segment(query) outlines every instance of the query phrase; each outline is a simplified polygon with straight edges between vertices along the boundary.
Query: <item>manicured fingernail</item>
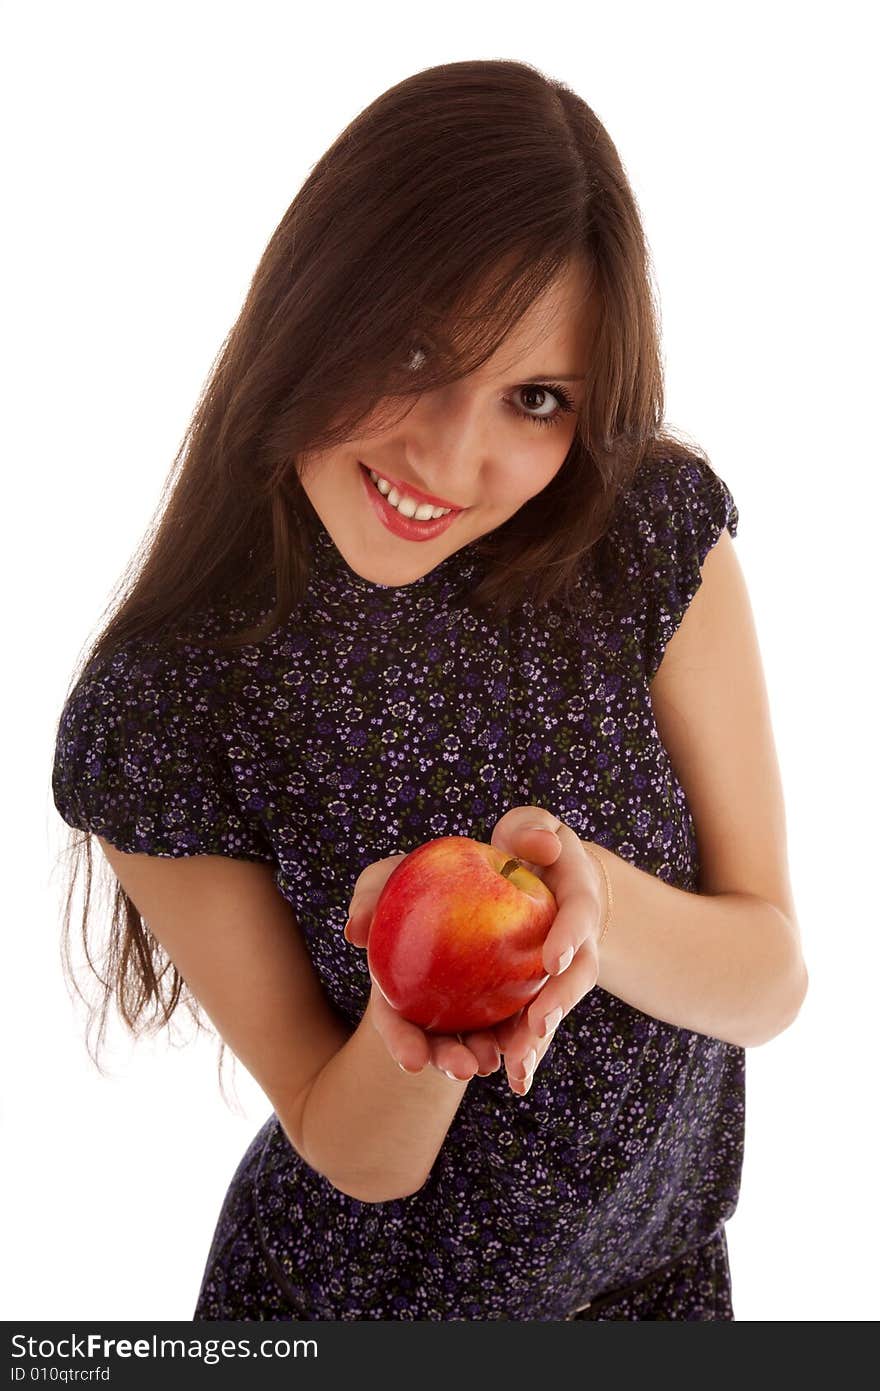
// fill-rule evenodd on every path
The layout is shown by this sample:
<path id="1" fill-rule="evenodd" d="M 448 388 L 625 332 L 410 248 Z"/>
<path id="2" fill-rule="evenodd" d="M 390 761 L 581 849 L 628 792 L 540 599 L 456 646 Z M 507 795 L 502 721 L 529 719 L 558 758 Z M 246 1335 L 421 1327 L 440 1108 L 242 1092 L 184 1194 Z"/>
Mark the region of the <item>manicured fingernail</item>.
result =
<path id="1" fill-rule="evenodd" d="M 533 1071 L 535 1067 L 537 1059 L 536 1050 L 533 1048 L 528 1052 L 523 1060 L 523 1065 L 524 1071 L 523 1076 L 527 1078 Z"/>
<path id="2" fill-rule="evenodd" d="M 571 945 L 561 956 L 557 964 L 556 974 L 561 974 L 570 964 L 573 958 L 574 952 L 574 948 Z"/>
<path id="3" fill-rule="evenodd" d="M 563 1015 L 563 1011 L 562 1007 L 558 1007 L 546 1015 L 543 1021 L 542 1032 L 542 1036 L 546 1037 L 557 1027 L 561 1020 Z"/>
<path id="4" fill-rule="evenodd" d="M 350 916 L 347 920 L 343 930 L 343 934 L 350 943 L 351 939 L 349 934 L 349 930 L 352 920 Z"/>
<path id="5" fill-rule="evenodd" d="M 533 1079 L 532 1075 L 529 1075 L 525 1081 L 525 1084 L 522 1091 L 519 1095 L 526 1095 L 531 1087 Z"/>

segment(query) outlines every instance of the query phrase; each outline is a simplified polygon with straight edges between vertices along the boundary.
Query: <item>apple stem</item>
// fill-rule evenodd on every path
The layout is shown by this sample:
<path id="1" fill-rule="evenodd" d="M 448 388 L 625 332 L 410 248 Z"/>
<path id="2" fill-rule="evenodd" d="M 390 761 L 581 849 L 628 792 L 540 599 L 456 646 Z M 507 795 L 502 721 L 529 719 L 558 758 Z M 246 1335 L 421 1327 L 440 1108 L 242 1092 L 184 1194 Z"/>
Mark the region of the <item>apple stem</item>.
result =
<path id="1" fill-rule="evenodd" d="M 499 874 L 508 879 L 515 870 L 521 866 L 521 861 L 516 858 L 512 858 L 507 861 L 501 869 Z"/>

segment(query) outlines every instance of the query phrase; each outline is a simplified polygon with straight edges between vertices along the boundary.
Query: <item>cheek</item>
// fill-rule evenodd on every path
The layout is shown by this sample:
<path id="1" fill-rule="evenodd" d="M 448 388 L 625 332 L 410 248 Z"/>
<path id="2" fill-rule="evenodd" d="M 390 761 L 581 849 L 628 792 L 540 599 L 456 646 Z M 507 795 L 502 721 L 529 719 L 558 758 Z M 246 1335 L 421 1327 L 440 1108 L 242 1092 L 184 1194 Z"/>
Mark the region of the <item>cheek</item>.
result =
<path id="1" fill-rule="evenodd" d="M 570 434 L 561 430 L 555 436 L 549 426 L 546 433 L 551 437 L 546 441 L 539 439 L 529 447 L 524 447 L 505 460 L 505 467 L 499 471 L 496 492 L 508 499 L 523 503 L 543 490 L 561 469 L 571 444 Z M 536 433 L 540 427 L 532 427 Z"/>

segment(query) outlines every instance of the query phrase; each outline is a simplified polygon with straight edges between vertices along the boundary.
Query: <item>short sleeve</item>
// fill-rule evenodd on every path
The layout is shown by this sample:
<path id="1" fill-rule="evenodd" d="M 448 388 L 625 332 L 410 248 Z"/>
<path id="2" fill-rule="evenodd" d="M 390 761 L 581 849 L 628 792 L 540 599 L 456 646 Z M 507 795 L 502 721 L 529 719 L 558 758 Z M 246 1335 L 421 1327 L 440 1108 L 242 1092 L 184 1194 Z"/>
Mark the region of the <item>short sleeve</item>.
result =
<path id="1" fill-rule="evenodd" d="M 649 683 L 658 670 L 667 647 L 702 582 L 701 566 L 726 527 L 735 538 L 739 521 L 738 510 L 728 486 L 705 461 L 697 459 L 684 460 L 660 460 L 642 468 L 627 501 L 635 561 L 630 573 L 638 576 L 635 597 L 638 608 L 638 626 L 646 678 Z"/>
<path id="2" fill-rule="evenodd" d="M 256 814 L 241 805 L 228 754 L 223 752 L 210 707 L 215 683 L 184 656 L 130 644 L 86 669 L 66 701 L 58 725 L 52 777 L 54 804 L 66 824 L 102 836 L 121 851 L 175 857 L 211 854 L 273 863 L 275 858 L 269 836 Z"/>

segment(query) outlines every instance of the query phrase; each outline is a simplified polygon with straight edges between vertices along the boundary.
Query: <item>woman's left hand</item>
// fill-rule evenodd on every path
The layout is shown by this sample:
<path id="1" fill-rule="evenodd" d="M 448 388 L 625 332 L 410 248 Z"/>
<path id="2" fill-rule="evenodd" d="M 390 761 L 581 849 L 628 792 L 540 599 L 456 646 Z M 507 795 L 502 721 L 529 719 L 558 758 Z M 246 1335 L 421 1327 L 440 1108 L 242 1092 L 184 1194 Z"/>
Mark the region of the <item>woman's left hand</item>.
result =
<path id="1" fill-rule="evenodd" d="M 549 886 L 557 901 L 557 912 L 543 946 L 544 969 L 551 976 L 529 1005 L 493 1028 L 504 1058 L 508 1079 L 512 1089 L 522 1095 L 528 1091 L 536 1067 L 549 1046 L 560 1021 L 597 983 L 599 966 L 597 942 L 607 909 L 607 891 L 603 873 L 574 831 L 541 807 L 514 807 L 497 822 L 490 843 L 506 853 L 519 858 Z M 545 1034 L 545 1017 L 550 1016 L 548 1030 Z"/>

